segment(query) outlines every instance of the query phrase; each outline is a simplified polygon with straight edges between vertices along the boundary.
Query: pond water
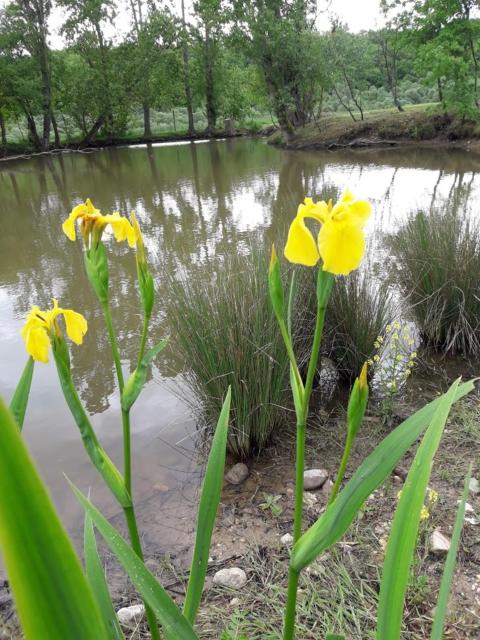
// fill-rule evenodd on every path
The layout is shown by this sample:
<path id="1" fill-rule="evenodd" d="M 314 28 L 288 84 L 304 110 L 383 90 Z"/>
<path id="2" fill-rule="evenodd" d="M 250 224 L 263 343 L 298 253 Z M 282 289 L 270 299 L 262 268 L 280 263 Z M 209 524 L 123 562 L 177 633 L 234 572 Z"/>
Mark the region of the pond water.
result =
<path id="1" fill-rule="evenodd" d="M 119 399 L 115 390 L 113 365 L 99 310 L 84 273 L 81 242 L 72 243 L 62 234 L 61 223 L 74 205 L 89 196 L 103 212 L 135 210 L 140 221 L 159 290 L 152 341 L 175 332 L 161 308 L 161 299 L 168 295 L 160 266 L 184 273 L 197 264 L 215 262 L 228 252 L 245 251 L 251 239 L 263 236 L 269 241 L 286 228 L 304 194 L 329 197 L 348 187 L 359 197 L 371 199 L 375 209 L 366 231 L 378 247 L 383 233 L 393 231 L 414 208 L 428 209 L 448 203 L 462 214 L 477 214 L 480 201 L 480 156 L 461 151 L 411 149 L 320 152 L 289 152 L 270 147 L 263 140 L 228 140 L 213 142 L 157 145 L 100 150 L 89 153 L 69 153 L 0 163 L 0 304 L 0 393 L 9 400 L 27 357 L 19 331 L 32 304 L 47 307 L 55 296 L 62 306 L 83 312 L 90 326 L 83 347 L 72 346 L 73 375 L 100 439 L 112 457 L 120 466 L 121 442 Z M 182 383 L 182 372 L 186 365 L 170 349 L 158 358 L 149 382 L 133 411 L 134 484 L 141 528 L 149 545 L 171 551 L 191 533 L 193 512 L 201 469 L 201 457 L 195 455 L 195 418 L 174 392 Z M 90 464 L 62 395 L 53 365 L 36 364 L 36 370 L 23 433 L 66 525 L 77 541 L 81 538 L 82 514 L 64 479 L 64 473 L 84 491 L 92 490 L 92 498 L 109 517 L 122 521 L 118 510 Z M 137 338 L 141 327 L 134 284 L 135 262 L 127 247 L 111 242 L 110 250 L 112 304 L 125 371 L 135 366 Z"/>

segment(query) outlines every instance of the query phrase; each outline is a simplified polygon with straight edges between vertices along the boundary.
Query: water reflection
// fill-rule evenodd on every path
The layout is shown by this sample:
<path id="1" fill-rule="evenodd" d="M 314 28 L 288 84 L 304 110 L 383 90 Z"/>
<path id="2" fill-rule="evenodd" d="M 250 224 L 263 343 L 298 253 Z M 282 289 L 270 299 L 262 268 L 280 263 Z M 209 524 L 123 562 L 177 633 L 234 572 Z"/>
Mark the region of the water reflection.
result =
<path id="1" fill-rule="evenodd" d="M 252 239 L 264 238 L 269 243 L 283 233 L 304 194 L 334 199 L 347 185 L 360 197 L 373 200 L 375 210 L 367 229 L 372 245 L 379 247 L 383 234 L 395 229 L 412 209 L 447 206 L 463 215 L 475 213 L 480 197 L 480 157 L 470 153 L 441 150 L 384 150 L 320 152 L 290 152 L 277 150 L 258 140 L 228 140 L 220 142 L 110 149 L 88 153 L 75 153 L 0 163 L 0 213 L 3 231 L 0 240 L 0 393 L 9 397 L 26 358 L 18 330 L 32 303 L 49 307 L 51 297 L 58 297 L 62 306 L 81 310 L 89 321 L 89 330 L 83 347 L 73 347 L 74 374 L 82 397 L 104 443 L 117 461 L 120 456 L 119 402 L 114 390 L 114 371 L 100 312 L 85 279 L 81 243 L 70 243 L 59 226 L 72 206 L 89 195 L 104 212 L 117 210 L 125 214 L 135 209 L 141 222 L 159 293 L 151 340 L 176 332 L 162 312 L 161 301 L 168 295 L 161 270 L 193 274 L 207 264 L 214 271 L 227 253 L 247 251 Z M 171 350 L 163 353 L 136 411 L 134 423 L 137 454 L 137 491 L 147 501 L 159 498 L 152 486 L 181 487 L 185 471 L 196 468 L 190 441 L 185 440 L 195 423 L 169 389 L 166 380 L 179 377 L 185 366 Z M 25 433 L 56 500 L 72 530 L 78 525 L 79 512 L 63 482 L 62 472 L 67 471 L 81 487 L 94 486 L 101 502 L 111 503 L 91 469 L 61 395 L 52 365 L 37 366 Z M 126 370 L 135 365 L 135 344 L 141 328 L 134 281 L 136 263 L 128 247 L 111 243 L 111 283 L 113 314 Z"/>

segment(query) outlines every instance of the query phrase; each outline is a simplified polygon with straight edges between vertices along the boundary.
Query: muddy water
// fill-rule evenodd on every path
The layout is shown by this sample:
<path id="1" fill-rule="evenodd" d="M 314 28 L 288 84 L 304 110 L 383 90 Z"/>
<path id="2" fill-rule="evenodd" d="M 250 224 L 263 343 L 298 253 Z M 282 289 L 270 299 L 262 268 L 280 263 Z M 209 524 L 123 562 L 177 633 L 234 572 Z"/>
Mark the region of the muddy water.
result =
<path id="1" fill-rule="evenodd" d="M 102 443 L 119 465 L 122 456 L 119 399 L 115 390 L 113 365 L 99 310 L 84 275 L 81 242 L 71 243 L 61 232 L 60 224 L 73 205 L 88 196 L 105 212 L 117 210 L 124 214 L 135 209 L 140 220 L 159 290 L 152 341 L 176 331 L 162 312 L 161 299 L 168 294 L 163 283 L 162 268 L 183 272 L 208 263 L 212 270 L 225 253 L 244 250 L 251 239 L 263 236 L 269 241 L 283 231 L 304 194 L 329 197 L 348 186 L 358 195 L 373 200 L 375 211 L 367 231 L 377 247 L 384 232 L 393 231 L 413 208 L 429 209 L 447 203 L 462 213 L 478 214 L 480 199 L 480 157 L 469 153 L 438 150 L 380 150 L 360 152 L 290 152 L 277 150 L 258 140 L 231 140 L 218 142 L 132 147 L 0 163 L 0 393 L 9 400 L 26 359 L 19 331 L 31 305 L 48 306 L 52 297 L 58 298 L 61 305 L 82 311 L 90 322 L 84 346 L 71 348 L 74 374 L 81 395 Z M 147 543 L 154 549 L 174 551 L 190 534 L 202 459 L 196 454 L 195 419 L 173 391 L 181 385 L 184 363 L 170 350 L 159 358 L 145 389 L 133 412 L 134 483 L 140 521 Z M 52 364 L 37 364 L 24 434 L 62 516 L 76 541 L 80 541 L 82 514 L 64 480 L 64 472 L 85 492 L 91 487 L 93 499 L 107 515 L 120 522 L 119 512 L 89 463 L 62 396 Z M 140 320 L 134 284 L 135 268 L 133 257 L 126 247 L 111 243 L 111 285 L 115 322 L 126 372 L 134 365 Z"/>

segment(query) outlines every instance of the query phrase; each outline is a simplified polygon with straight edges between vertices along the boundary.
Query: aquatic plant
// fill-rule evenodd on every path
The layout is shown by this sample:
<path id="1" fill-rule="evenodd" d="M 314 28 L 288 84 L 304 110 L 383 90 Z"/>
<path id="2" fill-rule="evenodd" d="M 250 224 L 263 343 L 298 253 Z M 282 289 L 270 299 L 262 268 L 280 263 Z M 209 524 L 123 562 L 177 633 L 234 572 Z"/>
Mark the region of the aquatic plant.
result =
<path id="1" fill-rule="evenodd" d="M 129 412 L 145 384 L 147 366 L 165 345 L 165 340 L 145 352 L 155 293 L 136 217 L 118 224 L 118 240 L 131 238 L 136 247 L 137 273 L 144 321 L 137 366 L 125 383 L 108 301 L 108 265 L 106 248 L 101 241 L 106 219 L 89 203 L 85 203 L 81 218 L 87 274 L 102 307 L 121 394 L 124 458 L 123 474 L 103 450 L 79 398 L 70 374 L 69 351 L 60 318 L 64 317 L 67 335 L 79 345 L 88 327 L 82 315 L 57 305 L 45 312 L 34 306 L 22 331 L 30 355 L 8 410 L 0 399 L 0 543 L 26 640 L 125 640 L 116 616 L 96 544 L 95 529 L 100 533 L 144 599 L 152 639 L 160 638 L 157 620 L 167 640 L 198 640 L 194 627 L 205 583 L 211 538 L 222 489 L 231 395 L 228 389 L 215 430 L 202 487 L 191 567 L 182 611 L 144 564 L 132 497 Z M 317 268 L 315 293 L 317 302 L 314 333 L 306 377 L 301 374 L 296 358 L 292 322 L 296 317 L 295 270 L 292 274 L 288 299 L 285 295 L 280 262 L 273 247 L 268 274 L 268 291 L 285 353 L 297 423 L 295 507 L 283 639 L 290 640 L 295 637 L 297 592 L 301 572 L 345 534 L 367 498 L 382 484 L 408 449 L 423 435 L 399 499 L 387 546 L 380 588 L 376 640 L 399 640 L 406 592 L 420 523 L 425 516 L 425 500 L 431 468 L 452 404 L 475 388 L 472 382 L 455 381 L 446 393 L 427 404 L 390 433 L 360 465 L 344 485 L 344 477 L 353 444 L 362 425 L 369 397 L 366 362 L 353 385 L 347 406 L 345 448 L 327 508 L 306 531 L 303 525 L 303 491 L 305 439 L 313 382 L 320 349 L 325 318 L 335 278 L 359 267 L 364 251 L 363 226 L 370 207 L 347 194 L 338 204 L 305 202 L 291 226 L 285 254 L 290 261 Z M 85 510 L 84 572 L 25 446 L 21 433 L 36 360 L 45 362 L 51 346 L 63 392 L 78 427 L 87 453 L 124 512 L 130 536 L 130 545 L 72 483 L 72 490 Z M 447 601 L 459 544 L 469 486 L 469 472 L 465 482 L 434 617 L 431 640 L 442 639 Z M 307 214 L 322 225 L 317 245 L 302 221 Z M 278 496 L 267 496 L 263 506 L 279 514 Z M 240 316 L 226 318 L 233 331 Z M 327 634 L 326 640 L 346 640 L 340 635 Z M 268 387 L 269 379 L 258 382 Z"/>
<path id="2" fill-rule="evenodd" d="M 395 259 L 392 271 L 394 281 L 400 288 L 425 342 L 442 351 L 475 356 L 480 355 L 480 229 L 477 223 L 458 214 L 435 211 L 428 213 L 419 211 L 404 224 L 396 234 L 390 236 L 387 240 Z"/>
<path id="3" fill-rule="evenodd" d="M 245 254 L 226 256 L 214 270 L 208 265 L 184 276 L 166 275 L 171 296 L 166 302 L 166 310 L 175 331 L 171 338 L 175 351 L 185 363 L 186 387 L 180 388 L 181 397 L 202 414 L 208 425 L 213 423 L 221 407 L 222 397 L 226 383 L 232 386 L 231 423 L 228 440 L 229 450 L 237 456 L 244 458 L 263 448 L 283 419 L 283 408 L 288 377 L 288 359 L 277 330 L 275 318 L 269 303 L 268 284 L 265 276 L 266 264 L 263 246 L 252 245 Z"/>

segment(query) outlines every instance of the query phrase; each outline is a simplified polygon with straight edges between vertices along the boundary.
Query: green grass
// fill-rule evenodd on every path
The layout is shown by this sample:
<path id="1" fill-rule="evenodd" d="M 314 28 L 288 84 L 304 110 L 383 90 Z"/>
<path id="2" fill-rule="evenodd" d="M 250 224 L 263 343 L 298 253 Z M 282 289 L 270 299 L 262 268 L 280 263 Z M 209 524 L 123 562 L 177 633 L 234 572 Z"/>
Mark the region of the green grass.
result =
<path id="1" fill-rule="evenodd" d="M 387 242 L 395 258 L 392 278 L 401 290 L 421 333 L 424 342 L 445 353 L 459 353 L 477 358 L 480 354 L 480 229 L 478 224 L 462 217 L 461 213 L 433 211 L 427 214 L 419 210 L 395 235 L 390 236 Z"/>
<path id="2" fill-rule="evenodd" d="M 283 411 L 282 406 L 287 386 L 288 361 L 270 304 L 267 285 L 268 253 L 261 247 L 252 247 L 248 255 L 230 255 L 213 272 L 205 267 L 178 280 L 171 276 L 169 283 L 170 298 L 166 302 L 170 323 L 175 329 L 171 339 L 175 350 L 185 363 L 185 377 L 189 387 L 184 397 L 191 405 L 201 406 L 208 423 L 215 424 L 227 386 L 232 384 L 232 419 L 229 434 L 229 450 L 239 457 L 246 457 L 265 446 L 276 426 L 282 422 Z"/>

